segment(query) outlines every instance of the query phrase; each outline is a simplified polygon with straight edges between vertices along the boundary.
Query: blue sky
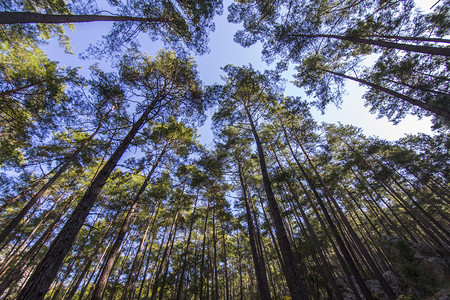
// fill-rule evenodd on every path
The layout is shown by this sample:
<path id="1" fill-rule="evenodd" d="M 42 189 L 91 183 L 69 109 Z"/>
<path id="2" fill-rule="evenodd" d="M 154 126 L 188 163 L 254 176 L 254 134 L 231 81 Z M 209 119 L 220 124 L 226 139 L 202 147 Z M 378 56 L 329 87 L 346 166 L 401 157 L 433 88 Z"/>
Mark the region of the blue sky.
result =
<path id="1" fill-rule="evenodd" d="M 355 83 L 347 82 L 347 93 L 340 110 L 331 105 L 328 107 L 324 115 L 316 111 L 312 111 L 314 116 L 319 122 L 350 124 L 362 128 L 365 135 L 373 135 L 390 140 L 395 140 L 409 133 L 423 132 L 431 134 L 431 122 L 427 119 L 418 120 L 416 116 L 408 116 L 396 126 L 385 119 L 378 119 L 364 107 L 364 101 L 361 97 L 365 90 Z M 261 46 L 257 44 L 245 49 L 234 42 L 232 37 L 239 27 L 235 24 L 229 24 L 226 19 L 227 8 L 229 1 L 225 1 L 224 14 L 215 18 L 216 30 L 210 34 L 209 48 L 211 49 L 210 53 L 202 56 L 194 56 L 197 62 L 201 80 L 206 84 L 221 83 L 221 77 L 223 73 L 220 68 L 228 64 L 232 64 L 238 66 L 252 64 L 255 69 L 263 70 L 273 68 L 261 61 Z M 62 65 L 81 66 L 84 71 L 96 61 L 81 60 L 77 55 L 87 48 L 89 44 L 99 40 L 101 36 L 106 34 L 112 24 L 105 22 L 98 22 L 94 23 L 75 24 L 76 29 L 72 32 L 67 29 L 75 55 L 66 55 L 56 42 L 52 42 L 45 48 L 51 59 L 59 61 Z M 139 38 L 141 45 L 141 51 L 153 55 L 164 46 L 159 42 L 151 42 L 147 35 L 141 34 Z M 213 145 L 209 119 L 203 127 L 199 129 L 200 141 L 209 147 Z M 305 97 L 304 93 L 298 88 L 287 82 L 285 94 L 291 96 L 300 96 Z M 102 69 L 112 70 L 109 62 L 101 62 Z M 428 1 L 420 0 L 420 5 L 425 8 L 431 6 Z M 292 80 L 292 74 L 286 72 L 285 77 L 288 81 Z M 85 72 L 81 74 L 89 74 Z"/>

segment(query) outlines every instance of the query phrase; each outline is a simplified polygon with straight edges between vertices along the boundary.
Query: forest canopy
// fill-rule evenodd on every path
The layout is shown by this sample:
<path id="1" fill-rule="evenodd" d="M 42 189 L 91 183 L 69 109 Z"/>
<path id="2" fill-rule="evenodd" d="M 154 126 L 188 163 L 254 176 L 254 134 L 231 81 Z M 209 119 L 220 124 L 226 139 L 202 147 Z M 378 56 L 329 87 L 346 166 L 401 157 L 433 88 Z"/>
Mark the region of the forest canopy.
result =
<path id="1" fill-rule="evenodd" d="M 450 75 L 450 0 L 436 1 L 429 11 L 419 10 L 413 0 L 400 1 L 308 0 L 238 0 L 225 4 L 218 0 L 103 1 L 17 0 L 0 2 L 0 299 L 299 299 L 445 299 L 449 296 L 450 208 Z M 356 126 L 316 121 L 312 110 L 342 105 L 348 82 L 355 82 L 366 90 L 360 101 L 380 118 L 388 119 L 394 127 L 409 115 L 432 119 L 433 134 L 409 134 L 393 142 L 366 135 Z M 225 61 L 217 72 L 222 81 L 207 85 L 193 55 L 207 55 L 217 16 L 225 13 L 228 21 L 239 25 L 233 40 L 243 47 L 262 44 L 262 60 L 268 63 L 266 70 L 259 70 L 250 64 L 233 65 Z M 74 30 L 82 22 L 84 31 L 97 22 L 110 23 L 109 32 L 80 53 L 74 52 L 67 29 Z M 65 53 L 83 58 L 83 65 L 67 66 L 48 54 L 48 45 L 57 43 Z M 209 119 L 215 144 L 210 147 L 200 144 L 198 132 Z M 293 80 L 299 95 L 285 94 L 285 70 L 295 69 Z M 141 48 L 143 38 L 163 48 L 150 55 Z"/>

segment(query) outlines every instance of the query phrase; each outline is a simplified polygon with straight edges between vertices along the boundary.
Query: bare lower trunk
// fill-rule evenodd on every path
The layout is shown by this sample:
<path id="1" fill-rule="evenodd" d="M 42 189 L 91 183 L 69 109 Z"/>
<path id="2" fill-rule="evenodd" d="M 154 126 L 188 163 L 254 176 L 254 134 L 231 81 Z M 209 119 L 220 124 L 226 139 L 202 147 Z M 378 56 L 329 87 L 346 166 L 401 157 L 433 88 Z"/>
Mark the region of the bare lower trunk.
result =
<path id="1" fill-rule="evenodd" d="M 250 243 L 252 256 L 254 264 L 255 272 L 257 280 L 259 292 L 259 295 L 262 300 L 267 300 L 271 299 L 269 286 L 268 284 L 264 261 L 261 252 L 258 252 L 256 245 L 255 238 L 256 233 L 250 209 L 246 184 L 242 175 L 242 171 L 240 163 L 238 161 L 238 166 L 239 178 L 241 185 L 243 198 L 245 203 L 247 224 L 248 226 L 249 239 Z"/>
<path id="2" fill-rule="evenodd" d="M 450 55 L 450 48 L 442 47 L 436 47 L 416 45 L 398 43 L 382 40 L 377 40 L 347 36 L 333 35 L 327 35 L 293 35 L 298 37 L 315 38 L 331 38 L 343 40 L 358 43 L 373 45 L 386 48 L 404 50 L 404 51 L 421 53 L 435 55 L 447 56 L 448 58 Z"/>
<path id="3" fill-rule="evenodd" d="M 0 24 L 34 23 L 77 23 L 84 22 L 107 21 L 123 21 L 163 23 L 171 22 L 171 20 L 163 18 L 147 18 L 143 17 L 121 16 L 88 15 L 64 15 L 44 14 L 28 12 L 0 12 Z"/>
<path id="4" fill-rule="evenodd" d="M 308 299 L 305 288 L 296 265 L 290 243 L 289 242 L 286 230 L 283 224 L 283 220 L 281 216 L 279 208 L 272 190 L 271 183 L 269 178 L 262 145 L 257 132 L 250 112 L 246 106 L 245 106 L 247 117 L 250 123 L 252 131 L 257 148 L 264 188 L 265 190 L 270 211 L 274 225 L 284 264 L 283 272 L 285 276 L 292 299 L 296 300 L 299 299 Z"/>

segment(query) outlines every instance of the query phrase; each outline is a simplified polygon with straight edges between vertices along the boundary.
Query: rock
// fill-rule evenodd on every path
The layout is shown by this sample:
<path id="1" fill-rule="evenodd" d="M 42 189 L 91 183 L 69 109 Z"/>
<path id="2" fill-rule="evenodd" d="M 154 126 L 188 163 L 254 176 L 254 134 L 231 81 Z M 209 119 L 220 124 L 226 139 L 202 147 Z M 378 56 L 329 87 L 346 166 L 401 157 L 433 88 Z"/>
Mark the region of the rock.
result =
<path id="1" fill-rule="evenodd" d="M 385 294 L 380 284 L 377 280 L 367 280 L 366 283 L 367 286 L 376 299 L 388 299 Z"/>
<path id="2" fill-rule="evenodd" d="M 400 286 L 401 284 L 401 282 L 399 278 L 393 271 L 390 270 L 383 273 L 383 276 L 386 280 L 391 286 Z"/>
<path id="3" fill-rule="evenodd" d="M 427 245 L 415 243 L 410 241 L 405 241 L 395 237 L 389 236 L 384 239 L 384 252 L 394 267 L 394 272 L 385 272 L 384 276 L 396 293 L 403 295 L 411 295 L 418 298 L 424 298 L 437 290 L 442 289 L 450 279 L 450 272 L 449 257 L 444 256 L 438 249 L 434 249 Z M 443 299 L 449 298 L 446 294 Z"/>

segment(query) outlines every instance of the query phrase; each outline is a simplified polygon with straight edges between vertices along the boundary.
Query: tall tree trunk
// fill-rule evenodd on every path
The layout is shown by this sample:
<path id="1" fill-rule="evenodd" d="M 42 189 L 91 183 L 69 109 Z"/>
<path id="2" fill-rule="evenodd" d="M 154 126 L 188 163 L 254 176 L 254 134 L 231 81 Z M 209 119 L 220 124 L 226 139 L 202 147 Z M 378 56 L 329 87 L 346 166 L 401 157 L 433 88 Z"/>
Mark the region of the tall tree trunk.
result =
<path id="1" fill-rule="evenodd" d="M 237 243 L 238 261 L 238 265 L 239 283 L 239 292 L 240 298 L 238 299 L 242 300 L 244 299 L 243 294 L 243 283 L 242 274 L 243 274 L 242 267 L 242 257 L 240 245 L 239 233 L 238 232 Z"/>
<path id="2" fill-rule="evenodd" d="M 334 205 L 348 231 L 355 242 L 359 250 L 363 256 L 366 260 L 370 268 L 379 282 L 388 297 L 392 299 L 396 299 L 396 295 L 380 271 L 362 243 L 358 237 L 349 223 L 328 187 L 322 178 L 314 165 L 308 155 L 301 143 L 297 139 L 297 142 L 314 172 L 317 177 L 321 183 L 323 187 L 325 193 Z"/>
<path id="3" fill-rule="evenodd" d="M 244 180 L 242 168 L 240 163 L 238 160 L 238 173 L 245 205 L 246 211 L 246 216 L 248 228 L 249 238 L 251 250 L 255 271 L 259 292 L 259 297 L 263 300 L 271 300 L 269 285 L 267 279 L 266 271 L 263 257 L 258 253 L 255 240 L 255 230 L 250 208 L 248 201 L 247 186 Z"/>
<path id="4" fill-rule="evenodd" d="M 63 162 L 61 162 L 51 170 L 40 178 L 34 182 L 27 188 L 14 197 L 7 200 L 5 202 L 0 208 L 0 213 L 1 213 L 8 207 L 15 203 L 15 202 L 23 197 L 29 192 L 34 189 L 40 184 L 48 177 L 64 164 L 64 160 Z"/>
<path id="5" fill-rule="evenodd" d="M 76 198 L 78 194 L 74 194 L 70 201 L 67 202 L 64 207 L 56 218 L 52 223 L 48 225 L 46 230 L 27 252 L 11 269 L 7 270 L 7 274 L 3 273 L 0 276 L 4 279 L 0 285 L 0 295 L 15 281 L 21 278 L 26 269 L 24 266 L 34 259 L 38 253 L 42 246 L 47 240 L 62 218 Z"/>
<path id="6" fill-rule="evenodd" d="M 135 299 L 134 295 L 136 290 L 137 279 L 141 270 L 142 262 L 143 258 L 142 249 L 147 238 L 148 232 L 152 235 L 153 225 L 154 225 L 161 201 L 160 200 L 153 210 L 152 213 L 148 219 L 146 228 L 136 253 L 127 281 L 125 288 L 125 290 L 122 295 L 122 300 L 131 299 Z M 136 278 L 134 278 L 134 274 L 136 271 Z"/>
<path id="7" fill-rule="evenodd" d="M 379 199 L 386 206 L 388 210 L 402 227 L 411 240 L 417 243 L 418 241 L 417 239 L 400 218 L 397 214 L 392 208 L 384 199 L 372 185 L 368 182 L 366 178 L 364 178 L 363 174 L 360 174 L 361 177 L 365 184 L 363 186 L 367 187 L 368 186 L 375 194 L 378 200 Z M 398 236 L 405 240 L 407 240 L 406 236 L 401 232 L 402 231 L 397 230 L 397 225 L 393 224 L 389 217 L 387 216 L 385 211 L 380 206 L 376 200 L 376 199 L 371 196 L 370 190 L 367 189 L 367 191 L 370 196 L 373 200 L 373 202 L 385 218 L 390 223 L 392 228 L 397 232 Z M 354 172 L 355 176 L 359 181 L 359 177 L 356 176 L 356 172 Z"/>
<path id="8" fill-rule="evenodd" d="M 140 286 L 137 298 L 139 300 L 141 297 L 142 292 L 146 281 L 147 271 L 150 263 L 151 253 L 152 250 L 155 233 L 153 233 L 155 223 L 162 203 L 162 199 L 159 199 L 157 207 L 155 213 L 154 213 L 151 227 L 150 232 L 151 239 L 150 240 L 147 244 L 144 250 L 144 254 L 148 252 L 144 270 L 144 276 L 142 280 L 141 286 Z M 136 276 L 138 277 L 141 271 L 142 266 L 145 255 L 142 259 L 138 268 L 137 274 Z M 132 296 L 134 297 L 136 281 L 133 286 Z"/>
<path id="9" fill-rule="evenodd" d="M 278 242 L 281 250 L 284 263 L 283 271 L 289 288 L 292 299 L 296 300 L 299 299 L 308 299 L 306 291 L 295 262 L 290 243 L 289 242 L 286 231 L 283 225 L 283 221 L 273 192 L 268 174 L 265 158 L 261 142 L 251 115 L 247 106 L 244 106 L 246 111 L 247 117 L 250 123 L 252 131 L 257 148 L 264 188 L 266 193 L 270 211 L 274 225 Z"/>
<path id="10" fill-rule="evenodd" d="M 228 265 L 227 250 L 227 246 L 225 234 L 225 227 L 223 223 L 222 224 L 222 238 L 224 261 L 225 281 L 225 300 L 229 300 L 230 298 L 229 284 Z"/>
<path id="11" fill-rule="evenodd" d="M 165 265 L 166 259 L 170 260 L 171 243 L 174 238 L 175 233 L 176 234 L 178 215 L 179 217 L 179 212 L 177 209 L 177 212 L 172 223 L 171 231 L 170 231 L 167 243 L 158 269 L 157 270 L 153 284 L 152 291 L 150 299 L 152 300 L 156 300 L 157 296 L 158 287 L 160 286 L 160 278 Z"/>
<path id="12" fill-rule="evenodd" d="M 163 299 L 165 287 L 166 285 L 168 275 L 168 271 L 171 259 L 172 251 L 174 246 L 175 240 L 176 239 L 177 227 L 175 227 L 175 228 L 172 240 L 167 257 L 167 261 L 165 265 L 165 270 L 163 276 L 163 280 L 161 284 L 157 284 L 160 285 L 159 294 L 159 295 L 158 299 L 161 300 Z M 152 297 L 153 299 L 153 295 L 152 293 Z"/>
<path id="13" fill-rule="evenodd" d="M 153 108 L 160 99 L 155 99 L 147 108 L 125 137 L 99 173 L 95 178 L 62 229 L 49 248 L 47 252 L 33 273 L 20 293 L 17 299 L 24 300 L 38 300 L 43 299 L 61 266 L 86 218 L 94 204 L 111 173 L 138 131 L 146 122 L 149 115 Z"/>
<path id="14" fill-rule="evenodd" d="M 84 22 L 107 21 L 118 21 L 123 22 L 127 21 L 138 22 L 161 23 L 169 23 L 173 21 L 171 19 L 161 18 L 131 17 L 133 16 L 91 15 L 64 15 L 46 14 L 27 12 L 0 12 L 0 24 L 34 23 L 77 23 Z"/>
<path id="15" fill-rule="evenodd" d="M 205 222 L 203 235 L 202 248 L 201 260 L 200 269 L 200 288 L 199 290 L 200 294 L 200 298 L 201 300 L 204 299 L 203 294 L 203 278 L 205 271 L 204 265 L 205 265 L 204 261 L 205 259 L 205 255 L 206 237 L 206 233 L 208 220 L 210 204 L 210 200 L 208 198 L 208 202 L 207 204 Z"/>
<path id="16" fill-rule="evenodd" d="M 95 247 L 93 251 L 90 255 L 87 262 L 85 264 L 83 269 L 80 274 L 76 279 L 69 292 L 69 293 L 65 299 L 67 300 L 71 300 L 75 294 L 79 286 L 89 270 L 95 257 L 101 249 L 101 247 Z M 99 245 L 102 245 L 104 242 L 109 236 L 112 226 L 115 222 L 117 219 L 120 213 L 120 212 L 121 211 L 117 212 L 114 218 L 110 223 L 106 229 L 105 232 L 99 242 Z"/>
<path id="17" fill-rule="evenodd" d="M 307 228 L 308 231 L 315 245 L 315 248 L 318 253 L 323 265 L 326 279 L 325 282 L 330 284 L 332 288 L 337 299 L 343 299 L 341 291 L 338 288 L 334 277 L 328 261 L 324 255 L 318 239 L 317 235 L 308 218 L 300 202 L 297 194 L 294 190 L 290 182 L 286 179 L 286 184 L 291 195 L 295 201 Z M 274 148 L 274 154 L 279 167 L 284 172 L 283 166 L 278 159 Z"/>
<path id="18" fill-rule="evenodd" d="M 155 274 L 159 268 L 160 264 L 160 256 L 163 250 L 165 237 L 168 231 L 166 228 L 164 231 L 163 237 L 161 239 L 161 243 L 158 250 L 155 261 L 152 267 L 152 272 L 150 277 L 148 281 L 148 285 L 144 299 L 149 299 L 149 297 L 152 285 L 153 279 L 155 275 Z M 168 236 L 168 240 L 167 240 L 166 244 L 169 242 L 170 236 Z M 148 256 L 147 265 L 149 261 L 150 256 Z M 170 228 L 169 233 L 170 235 L 171 230 Z M 147 274 L 147 273 L 148 272 L 144 273 Z"/>
<path id="19" fill-rule="evenodd" d="M 42 224 L 45 221 L 47 221 L 47 218 L 50 214 L 55 208 L 62 198 L 67 191 L 66 191 L 57 198 L 54 202 L 50 208 L 45 212 L 41 218 L 41 219 L 38 224 L 36 224 L 26 238 L 21 244 L 19 247 L 11 249 L 11 250 L 12 251 L 7 254 L 5 259 L 2 263 L 2 265 L 0 269 L 0 276 L 4 276 L 4 272 L 7 268 L 9 264 L 17 255 L 24 248 Z"/>
<path id="20" fill-rule="evenodd" d="M 357 283 L 366 299 L 374 299 L 370 291 L 358 271 L 354 261 L 348 249 L 345 245 L 344 241 L 340 234 L 329 213 L 321 197 L 316 190 L 311 180 L 304 169 L 302 165 L 295 154 L 290 143 L 285 127 L 282 123 L 282 127 L 287 144 L 294 159 L 304 178 L 308 184 L 312 191 L 323 213 L 341 251 L 347 263 L 350 270 L 354 276 Z"/>
<path id="21" fill-rule="evenodd" d="M 282 271 L 284 267 L 283 266 L 284 263 L 278 245 L 275 235 L 273 233 L 272 226 L 268 226 L 269 233 L 274 247 L 277 258 L 280 264 Z M 259 201 L 262 209 L 264 218 L 267 224 L 270 224 L 270 222 L 263 204 L 262 196 L 260 194 L 258 190 L 257 189 Z"/>
<path id="22" fill-rule="evenodd" d="M 330 38 L 343 40 L 358 43 L 373 45 L 386 48 L 402 50 L 410 52 L 414 52 L 435 55 L 447 56 L 448 58 L 450 55 L 450 48 L 444 47 L 439 47 L 425 46 L 405 44 L 381 40 L 377 40 L 362 38 L 348 36 L 334 35 L 319 34 L 315 35 L 304 35 L 296 34 L 295 37 L 316 38 Z"/>
<path id="23" fill-rule="evenodd" d="M 216 220 L 216 210 L 217 202 L 213 207 L 213 216 L 212 220 L 213 234 L 213 260 L 212 264 L 213 274 L 214 285 L 215 287 L 213 295 L 215 299 L 219 299 L 219 289 L 218 278 L 217 257 L 217 247 L 216 228 L 216 224 L 215 226 Z"/>
<path id="24" fill-rule="evenodd" d="M 405 101 L 412 105 L 416 106 L 433 113 L 442 117 L 450 121 L 450 112 L 442 108 L 436 107 L 427 103 L 414 99 L 408 96 L 395 91 L 384 87 L 366 80 L 344 74 L 325 69 L 321 69 L 322 71 L 341 77 L 352 80 L 365 85 L 381 91 L 385 93 Z"/>
<path id="25" fill-rule="evenodd" d="M 177 288 L 176 295 L 175 299 L 181 299 L 181 294 L 183 289 L 185 277 L 185 273 L 188 262 L 187 257 L 190 245 L 194 222 L 195 222 L 196 216 L 197 203 L 199 196 L 200 186 L 198 189 L 196 198 L 193 211 L 191 217 L 192 218 L 189 227 L 189 231 L 187 239 L 186 246 L 183 252 L 182 266 L 181 269 L 179 277 L 179 283 Z"/>

